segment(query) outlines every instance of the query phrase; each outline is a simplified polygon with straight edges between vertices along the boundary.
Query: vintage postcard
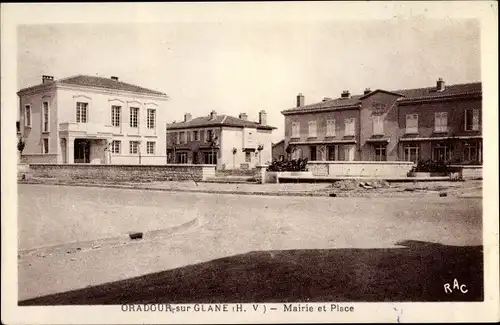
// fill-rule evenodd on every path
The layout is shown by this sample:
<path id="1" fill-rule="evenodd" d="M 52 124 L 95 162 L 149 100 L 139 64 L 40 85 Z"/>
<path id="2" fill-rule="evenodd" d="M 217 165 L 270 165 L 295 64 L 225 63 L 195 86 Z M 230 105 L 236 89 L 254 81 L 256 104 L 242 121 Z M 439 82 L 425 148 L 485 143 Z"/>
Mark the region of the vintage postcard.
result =
<path id="1" fill-rule="evenodd" d="M 492 1 L 447 2 L 254 2 L 1 4 L 2 216 L 2 322 L 7 324 L 234 323 L 282 323 L 499 321 L 498 215 L 498 4 Z"/>

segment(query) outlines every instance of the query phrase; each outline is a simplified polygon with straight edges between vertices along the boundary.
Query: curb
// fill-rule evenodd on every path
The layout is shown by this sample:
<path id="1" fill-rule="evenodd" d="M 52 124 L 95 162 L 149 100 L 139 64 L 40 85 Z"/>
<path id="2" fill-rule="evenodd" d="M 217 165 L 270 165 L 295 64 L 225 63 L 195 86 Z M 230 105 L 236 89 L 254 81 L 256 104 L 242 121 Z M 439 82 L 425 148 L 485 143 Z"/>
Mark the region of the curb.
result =
<path id="1" fill-rule="evenodd" d="M 345 193 L 341 190 L 333 189 L 327 189 L 324 193 L 312 192 L 274 192 L 252 191 L 203 190 L 187 189 L 159 188 L 154 187 L 120 184 L 108 184 L 86 183 L 70 183 L 48 182 L 28 180 L 26 181 L 18 181 L 18 184 L 29 184 L 40 185 L 65 186 L 82 187 L 105 188 L 154 191 L 169 192 L 192 193 L 214 194 L 225 195 L 244 195 L 263 196 L 286 197 L 326 197 L 349 198 L 361 197 L 366 198 L 395 197 L 401 197 L 398 195 L 394 196 L 394 194 L 400 194 L 403 192 L 392 192 L 393 195 L 386 195 L 392 193 Z M 426 192 L 418 193 L 418 195 L 427 195 L 440 192 L 438 191 L 430 191 Z M 465 196 L 455 196 L 462 198 L 483 198 L 476 196 L 469 197 Z M 407 193 L 409 193 L 413 196 L 416 192 L 412 191 Z"/>
<path id="2" fill-rule="evenodd" d="M 19 181 L 18 184 L 50 185 L 55 186 L 66 186 L 83 187 L 106 188 L 126 189 L 137 190 L 147 190 L 169 192 L 203 193 L 208 194 L 222 194 L 245 195 L 277 196 L 292 196 L 315 197 L 328 197 L 330 193 L 305 193 L 277 192 L 243 191 L 232 191 L 210 190 L 175 189 L 169 188 L 142 187 L 131 185 L 100 184 L 70 183 L 51 183 L 47 182 L 25 181 Z"/>
<path id="3" fill-rule="evenodd" d="M 197 227 L 199 221 L 198 217 L 183 223 L 174 225 L 168 228 L 143 231 L 131 231 L 110 237 L 87 240 L 80 241 L 26 249 L 22 250 L 18 250 L 18 259 L 21 259 L 32 256 L 41 257 L 45 257 L 60 254 L 64 254 L 71 255 L 80 252 L 87 252 L 107 248 L 111 248 L 124 245 L 131 243 L 141 243 L 160 238 L 171 236 Z M 140 237 L 132 236 L 135 234 L 140 234 Z"/>

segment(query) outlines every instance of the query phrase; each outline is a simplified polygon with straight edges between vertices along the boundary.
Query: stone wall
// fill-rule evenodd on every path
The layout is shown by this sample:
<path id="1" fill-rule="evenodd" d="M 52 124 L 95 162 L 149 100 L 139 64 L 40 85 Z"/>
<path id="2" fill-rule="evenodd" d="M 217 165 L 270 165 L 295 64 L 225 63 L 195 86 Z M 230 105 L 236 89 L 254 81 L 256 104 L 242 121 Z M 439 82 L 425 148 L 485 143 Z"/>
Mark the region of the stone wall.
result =
<path id="1" fill-rule="evenodd" d="M 21 163 L 28 164 L 36 163 L 39 164 L 53 164 L 57 163 L 57 159 L 58 155 L 56 154 L 25 154 L 23 153 L 20 158 Z"/>
<path id="2" fill-rule="evenodd" d="M 117 181 L 163 181 L 172 180 L 176 181 L 187 180 L 191 180 L 202 181 L 215 176 L 215 165 L 193 165 L 189 164 L 149 165 L 106 165 L 84 164 L 31 164 L 29 168 L 30 170 L 30 175 L 34 177 L 51 178 L 66 180 L 82 180 L 89 179 L 94 180 Z"/>
<path id="3" fill-rule="evenodd" d="M 362 177 L 406 177 L 408 173 L 414 165 L 414 162 L 398 161 L 385 161 L 381 162 L 373 161 L 311 161 L 307 163 L 308 170 L 315 176 L 339 176 Z"/>
<path id="4" fill-rule="evenodd" d="M 461 176 L 464 180 L 479 180 L 483 179 L 483 169 L 481 165 L 452 165 L 449 167 L 460 168 L 460 172 Z"/>

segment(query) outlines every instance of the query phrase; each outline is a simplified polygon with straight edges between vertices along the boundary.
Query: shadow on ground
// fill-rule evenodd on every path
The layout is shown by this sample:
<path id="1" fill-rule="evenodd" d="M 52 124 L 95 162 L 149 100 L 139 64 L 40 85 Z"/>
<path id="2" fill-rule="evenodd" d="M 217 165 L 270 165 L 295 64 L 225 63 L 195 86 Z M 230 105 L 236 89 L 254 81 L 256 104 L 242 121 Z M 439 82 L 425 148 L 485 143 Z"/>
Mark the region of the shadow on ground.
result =
<path id="1" fill-rule="evenodd" d="M 61 293 L 20 301 L 19 305 L 98 305 L 133 303 L 225 303 L 276 302 L 321 302 L 332 301 L 345 302 L 422 301 L 483 301 L 483 246 L 452 246 L 416 241 L 405 241 L 396 244 L 402 248 L 372 249 L 328 249 L 265 251 L 252 252 L 129 279 Z M 465 284 L 464 293 L 453 285 L 455 278 L 459 285 Z M 446 293 L 443 286 L 449 282 L 452 292 Z"/>

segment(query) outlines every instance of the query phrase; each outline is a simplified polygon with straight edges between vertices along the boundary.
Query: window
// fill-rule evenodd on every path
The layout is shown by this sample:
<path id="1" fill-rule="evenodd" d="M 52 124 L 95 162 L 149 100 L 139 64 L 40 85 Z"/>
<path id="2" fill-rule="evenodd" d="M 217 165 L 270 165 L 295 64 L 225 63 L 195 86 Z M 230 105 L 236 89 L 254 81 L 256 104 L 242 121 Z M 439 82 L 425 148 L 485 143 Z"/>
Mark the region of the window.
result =
<path id="1" fill-rule="evenodd" d="M 130 110 L 130 127 L 134 128 L 138 128 L 138 122 L 139 108 L 131 107 Z"/>
<path id="2" fill-rule="evenodd" d="M 253 140 L 253 136 L 252 132 L 249 132 L 248 135 L 248 143 L 251 144 L 252 144 Z"/>
<path id="3" fill-rule="evenodd" d="M 148 109 L 147 112 L 147 128 L 150 129 L 154 129 L 155 127 L 156 114 L 156 110 L 154 109 Z"/>
<path id="4" fill-rule="evenodd" d="M 139 152 L 139 141 L 130 141 L 129 153 L 132 154 L 138 154 Z"/>
<path id="5" fill-rule="evenodd" d="M 210 142 L 208 141 L 213 140 L 213 130 L 206 130 L 207 135 L 206 136 L 206 142 Z"/>
<path id="6" fill-rule="evenodd" d="M 171 134 L 173 143 L 178 144 L 180 144 L 179 133 L 175 132 L 174 132 L 172 133 Z"/>
<path id="7" fill-rule="evenodd" d="M 245 152 L 245 161 L 246 163 L 250 163 L 251 161 L 251 153 L 249 152 Z"/>
<path id="8" fill-rule="evenodd" d="M 435 115 L 435 132 L 446 132 L 448 131 L 447 124 L 447 119 L 448 113 L 446 112 L 436 112 Z"/>
<path id="9" fill-rule="evenodd" d="M 179 141 L 178 143 L 182 144 L 186 143 L 186 138 L 185 140 L 186 132 L 179 132 Z"/>
<path id="10" fill-rule="evenodd" d="M 121 141 L 117 140 L 113 140 L 111 144 L 111 152 L 114 154 L 120 154 L 121 150 Z"/>
<path id="11" fill-rule="evenodd" d="M 147 144 L 147 154 L 149 154 L 154 155 L 155 153 L 155 142 L 151 141 L 148 141 Z"/>
<path id="12" fill-rule="evenodd" d="M 42 149 L 42 153 L 47 154 L 49 153 L 49 139 L 47 138 L 43 138 Z"/>
<path id="13" fill-rule="evenodd" d="M 199 141 L 199 132 L 197 131 L 193 131 L 193 137 L 194 141 Z"/>
<path id="14" fill-rule="evenodd" d="M 308 124 L 308 137 L 317 137 L 317 125 L 316 121 L 309 121 Z"/>
<path id="15" fill-rule="evenodd" d="M 292 122 L 292 138 L 300 138 L 300 123 L 298 122 Z"/>
<path id="16" fill-rule="evenodd" d="M 43 108 L 43 115 L 42 124 L 43 122 L 42 131 L 45 132 L 49 132 L 49 106 L 48 102 L 43 102 L 42 106 Z"/>
<path id="17" fill-rule="evenodd" d="M 436 161 L 442 161 L 447 162 L 450 158 L 451 151 L 446 144 L 437 144 L 433 149 L 432 155 L 432 159 Z"/>
<path id="18" fill-rule="evenodd" d="M 414 145 L 410 144 L 404 146 L 404 161 L 407 161 L 418 162 L 419 156 L 419 147 L 418 145 Z"/>
<path id="19" fill-rule="evenodd" d="M 354 136 L 355 134 L 355 119 L 353 118 L 347 118 L 349 119 L 345 119 L 345 136 Z"/>
<path id="20" fill-rule="evenodd" d="M 326 136 L 329 137 L 334 137 L 336 135 L 335 124 L 335 120 L 327 120 L 327 125 Z"/>
<path id="21" fill-rule="evenodd" d="M 111 114 L 111 118 L 112 126 L 117 127 L 119 127 L 121 122 L 121 106 L 112 106 Z"/>
<path id="22" fill-rule="evenodd" d="M 380 144 L 382 145 L 376 145 L 375 148 L 375 161 L 385 161 L 387 160 L 386 153 L 386 145 Z"/>
<path id="23" fill-rule="evenodd" d="M 25 126 L 30 127 L 31 127 L 31 107 L 30 105 L 26 105 L 25 108 Z"/>
<path id="24" fill-rule="evenodd" d="M 186 164 L 188 163 L 188 159 L 187 152 L 178 152 L 176 155 L 176 163 L 182 164 Z"/>
<path id="25" fill-rule="evenodd" d="M 465 111 L 465 130 L 468 131 L 475 131 L 479 130 L 479 109 L 468 109 L 466 110 Z"/>
<path id="26" fill-rule="evenodd" d="M 413 134 L 417 133 L 418 135 L 418 114 L 407 114 L 406 117 L 406 133 L 409 134 Z"/>
<path id="27" fill-rule="evenodd" d="M 478 147 L 476 143 L 470 142 L 471 143 L 467 142 L 464 145 L 464 149 L 463 158 L 464 162 L 474 162 L 478 161 L 479 153 Z"/>
<path id="28" fill-rule="evenodd" d="M 78 102 L 77 101 L 76 108 L 76 122 L 79 123 L 87 123 L 88 107 L 88 103 Z"/>
<path id="29" fill-rule="evenodd" d="M 339 146 L 337 145 L 333 145 L 335 146 L 329 146 L 328 149 L 328 160 L 330 161 L 334 161 L 338 160 L 338 150 Z"/>
<path id="30" fill-rule="evenodd" d="M 373 117 L 373 135 L 383 135 L 384 133 L 383 116 L 381 115 L 376 115 L 374 116 Z"/>
<path id="31" fill-rule="evenodd" d="M 215 152 L 204 152 L 204 158 L 205 164 L 217 164 L 217 153 Z"/>

